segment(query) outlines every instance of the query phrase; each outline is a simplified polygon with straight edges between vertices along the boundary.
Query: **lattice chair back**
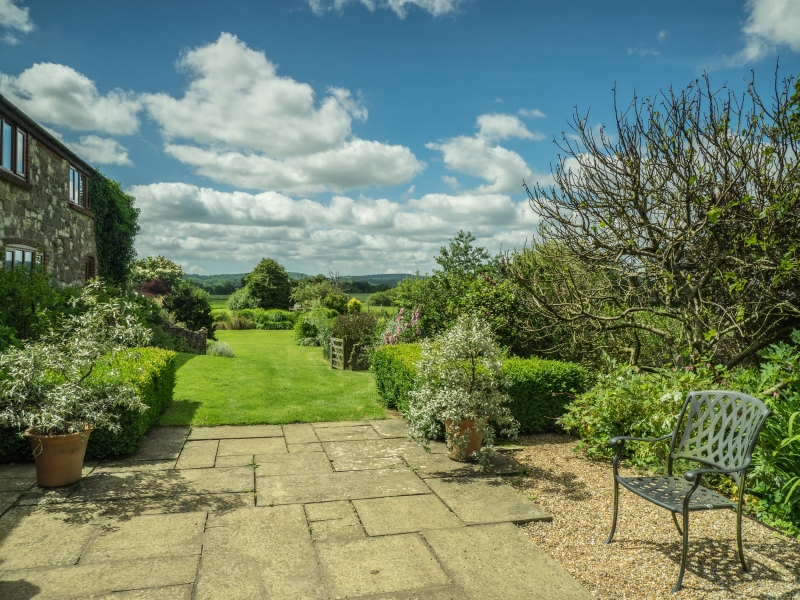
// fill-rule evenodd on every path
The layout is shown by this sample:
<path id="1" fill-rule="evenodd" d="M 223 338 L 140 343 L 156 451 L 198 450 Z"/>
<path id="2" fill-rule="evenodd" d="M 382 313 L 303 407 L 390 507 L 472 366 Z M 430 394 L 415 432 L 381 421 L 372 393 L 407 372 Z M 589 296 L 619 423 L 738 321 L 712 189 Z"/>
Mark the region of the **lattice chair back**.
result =
<path id="1" fill-rule="evenodd" d="M 678 428 L 683 421 L 688 407 L 688 415 L 683 433 L 679 443 L 674 442 L 669 461 L 671 470 L 673 459 L 687 459 L 720 469 L 737 469 L 745 465 L 752 453 L 754 445 L 763 424 L 770 412 L 761 400 L 746 394 L 722 390 L 691 391 L 684 404 L 678 423 Z M 731 476 L 741 485 L 740 472 Z"/>

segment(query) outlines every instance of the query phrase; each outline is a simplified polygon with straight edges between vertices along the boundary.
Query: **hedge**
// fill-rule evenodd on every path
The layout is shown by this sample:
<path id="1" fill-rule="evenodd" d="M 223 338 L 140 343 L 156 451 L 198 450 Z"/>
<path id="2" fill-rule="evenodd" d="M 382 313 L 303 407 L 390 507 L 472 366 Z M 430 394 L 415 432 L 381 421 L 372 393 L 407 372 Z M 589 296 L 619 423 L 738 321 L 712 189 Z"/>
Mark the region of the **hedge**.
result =
<path id="1" fill-rule="evenodd" d="M 567 406 L 575 396 L 588 390 L 590 381 L 588 372 L 582 367 L 573 363 L 535 358 L 524 359 L 518 358 L 509 358 L 503 362 L 503 372 L 510 384 L 508 393 L 512 400 L 508 407 L 520 424 L 520 431 L 524 433 L 536 433 L 564 430 L 555 421 L 566 412 Z"/>
<path id="2" fill-rule="evenodd" d="M 565 412 L 566 406 L 574 396 L 587 390 L 589 386 L 589 376 L 586 370 L 576 364 L 536 358 L 525 359 L 511 358 L 504 361 L 503 371 L 510 383 L 508 393 L 512 400 L 509 406 L 513 415 L 519 421 L 521 433 L 534 433 L 563 430 L 554 421 Z M 399 344 L 382 346 L 375 351 L 372 361 L 372 369 L 375 374 L 377 389 L 382 402 L 388 407 L 404 412 L 408 409 L 408 393 L 413 387 L 416 374 L 416 365 L 422 356 L 420 344 Z"/>
<path id="3" fill-rule="evenodd" d="M 158 420 L 172 400 L 175 383 L 176 361 L 176 352 L 150 347 L 128 350 L 129 354 L 139 354 L 138 360 L 125 360 L 126 355 L 116 364 L 112 375 L 108 366 L 98 366 L 92 374 L 91 379 L 111 379 L 128 383 L 136 389 L 142 401 L 150 409 L 142 413 L 121 409 L 120 421 L 121 429 L 115 433 L 105 430 L 96 430 L 91 434 L 86 454 L 87 459 L 115 458 L 133 453 L 143 440 L 146 433 Z M 29 442 L 18 432 L 12 429 L 1 429 L 0 434 L 0 463 L 13 462 L 31 459 Z"/>
<path id="4" fill-rule="evenodd" d="M 421 346 L 417 344 L 398 344 L 381 346 L 375 352 L 372 358 L 371 369 L 375 373 L 376 385 L 381 401 L 389 408 L 393 408 L 403 413 L 407 412 L 409 399 L 408 394 L 413 387 L 416 374 L 416 363 L 422 358 Z"/>
<path id="5" fill-rule="evenodd" d="M 257 329 L 266 330 L 290 330 L 294 328 L 295 321 L 297 320 L 297 314 L 292 312 L 278 309 L 267 310 L 259 308 L 253 309 L 243 309 L 236 311 L 237 315 L 245 317 L 251 320 L 255 325 Z"/>

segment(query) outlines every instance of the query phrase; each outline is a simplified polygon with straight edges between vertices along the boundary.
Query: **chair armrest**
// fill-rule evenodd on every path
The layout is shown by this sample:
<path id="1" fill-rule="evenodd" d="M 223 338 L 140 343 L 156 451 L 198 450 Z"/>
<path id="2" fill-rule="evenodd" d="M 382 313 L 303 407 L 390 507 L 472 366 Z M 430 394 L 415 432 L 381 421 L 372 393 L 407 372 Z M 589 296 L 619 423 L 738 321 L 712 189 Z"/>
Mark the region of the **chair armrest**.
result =
<path id="1" fill-rule="evenodd" d="M 699 469 L 694 469 L 684 472 L 684 479 L 691 483 L 699 476 L 712 473 L 719 474 L 730 475 L 741 471 L 749 467 L 750 461 L 748 460 L 741 467 L 734 469 L 703 468 Z"/>
<path id="2" fill-rule="evenodd" d="M 672 437 L 673 433 L 671 433 L 655 438 L 639 438 L 628 436 L 615 436 L 609 440 L 609 445 L 615 446 L 626 441 L 634 441 L 651 442 L 662 441 L 668 439 Z"/>

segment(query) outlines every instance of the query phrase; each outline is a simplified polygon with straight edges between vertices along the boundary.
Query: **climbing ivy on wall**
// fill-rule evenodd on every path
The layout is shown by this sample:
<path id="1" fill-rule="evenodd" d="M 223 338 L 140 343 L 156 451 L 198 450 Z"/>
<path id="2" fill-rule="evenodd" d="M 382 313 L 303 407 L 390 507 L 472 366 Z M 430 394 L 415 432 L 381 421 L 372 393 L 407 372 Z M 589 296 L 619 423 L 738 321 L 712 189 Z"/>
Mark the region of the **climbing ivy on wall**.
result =
<path id="1" fill-rule="evenodd" d="M 134 206 L 135 198 L 123 192 L 119 183 L 104 176 L 99 169 L 95 169 L 89 184 L 89 194 L 92 210 L 95 216 L 94 222 L 95 238 L 99 268 L 99 275 L 111 283 L 121 285 L 126 281 L 130 265 L 137 255 L 134 246 L 135 237 L 140 228 L 138 224 L 139 209 Z"/>

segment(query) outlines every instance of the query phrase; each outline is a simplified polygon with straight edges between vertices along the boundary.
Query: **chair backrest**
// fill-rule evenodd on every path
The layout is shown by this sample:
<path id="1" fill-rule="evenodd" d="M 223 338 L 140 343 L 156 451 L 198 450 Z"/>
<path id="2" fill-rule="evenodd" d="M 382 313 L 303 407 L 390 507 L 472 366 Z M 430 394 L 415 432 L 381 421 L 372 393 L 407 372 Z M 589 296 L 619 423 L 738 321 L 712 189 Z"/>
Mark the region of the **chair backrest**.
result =
<path id="1" fill-rule="evenodd" d="M 690 391 L 683 406 L 672 442 L 670 457 L 670 472 L 672 460 L 681 458 L 687 459 L 720 469 L 737 469 L 743 466 L 750 457 L 761 428 L 770 412 L 761 400 L 749 395 L 725 390 Z M 677 444 L 677 434 L 684 419 L 687 414 L 683 435 Z M 737 474 L 732 476 L 739 483 L 741 477 Z"/>

